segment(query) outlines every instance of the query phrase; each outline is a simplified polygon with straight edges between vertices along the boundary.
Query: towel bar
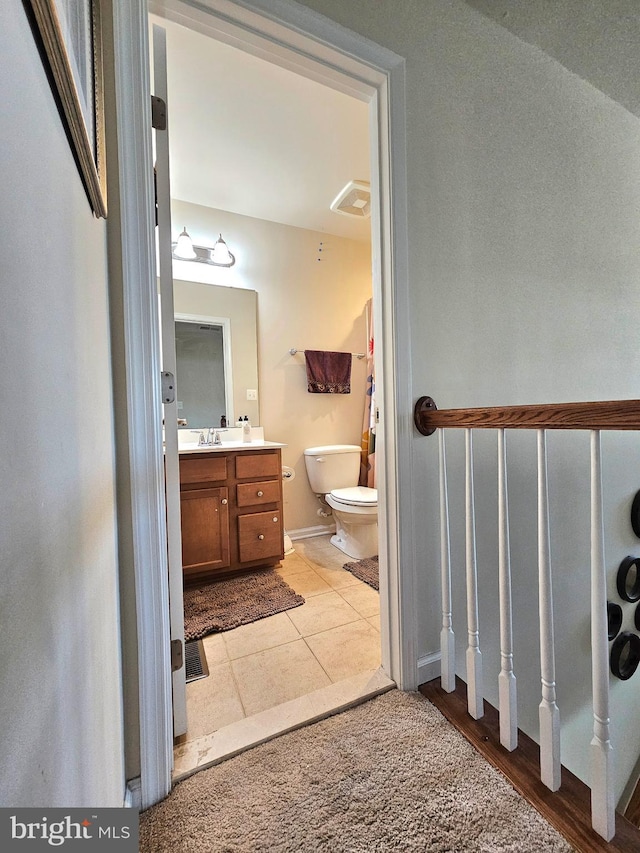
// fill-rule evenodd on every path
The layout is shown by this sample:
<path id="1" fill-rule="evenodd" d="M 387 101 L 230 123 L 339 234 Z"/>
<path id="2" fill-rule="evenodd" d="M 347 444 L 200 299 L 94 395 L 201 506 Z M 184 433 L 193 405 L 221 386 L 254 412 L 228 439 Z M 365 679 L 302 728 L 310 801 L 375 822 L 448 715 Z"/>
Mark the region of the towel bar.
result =
<path id="1" fill-rule="evenodd" d="M 292 348 L 288 350 L 291 355 L 294 355 L 299 352 L 305 352 L 305 349 L 300 349 Z M 365 353 L 351 353 L 352 356 L 361 359 L 365 357 Z"/>

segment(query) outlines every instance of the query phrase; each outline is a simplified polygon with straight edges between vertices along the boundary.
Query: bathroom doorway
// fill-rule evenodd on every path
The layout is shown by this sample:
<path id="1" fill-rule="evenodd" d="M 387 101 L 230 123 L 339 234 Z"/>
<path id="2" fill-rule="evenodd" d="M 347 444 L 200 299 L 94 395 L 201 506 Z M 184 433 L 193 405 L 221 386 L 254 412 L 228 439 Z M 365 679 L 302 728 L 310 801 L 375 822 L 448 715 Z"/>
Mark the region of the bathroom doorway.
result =
<path id="1" fill-rule="evenodd" d="M 203 268 L 203 263 L 173 259 L 175 318 L 200 318 L 201 324 L 176 323 L 178 414 L 188 421 L 178 433 L 193 441 L 192 431 L 216 427 L 227 408 L 221 401 L 204 417 L 191 392 L 210 384 L 210 368 L 192 370 L 193 357 L 215 342 L 206 314 L 221 313 L 231 294 L 256 294 L 255 348 L 258 365 L 256 381 L 242 380 L 239 347 L 230 354 L 229 375 L 237 376 L 238 416 L 246 414 L 245 388 L 251 386 L 259 400 L 250 421 L 265 430 L 265 438 L 282 443 L 282 462 L 294 476 L 283 482 L 284 522 L 292 547 L 275 571 L 304 603 L 300 606 L 203 639 L 198 651 L 207 663 L 186 685 L 187 732 L 178 750 L 236 724 L 279 706 L 316 693 L 317 702 L 328 688 L 357 677 L 358 689 L 381 665 L 379 583 L 369 586 L 344 566 L 363 558 L 378 561 L 377 536 L 371 536 L 372 525 L 361 526 L 367 533 L 366 553 L 343 551 L 331 543 L 338 513 L 316 495 L 308 480 L 305 449 L 312 445 L 361 445 L 367 402 L 372 399 L 373 351 L 372 310 L 373 284 L 370 193 L 369 109 L 367 103 L 324 87 L 208 37 L 152 18 L 166 31 L 171 164 L 173 219 L 201 245 L 220 230 L 237 258 L 233 269 Z M 302 342 L 307 348 L 345 351 L 351 381 L 348 395 L 308 394 L 304 353 L 292 345 Z M 278 182 L 272 179 L 285 162 L 293 184 L 304 186 L 307 199 L 314 191 L 311 172 L 324 172 L 319 201 L 290 209 L 291 203 L 265 198 L 276 193 Z M 193 125 L 170 105 L 183 102 L 194 88 L 203 113 L 227 116 L 225 127 Z M 222 160 L 233 179 L 226 183 L 226 197 L 214 186 L 205 192 L 200 177 Z M 361 178 L 353 200 L 337 212 L 330 206 L 345 186 L 347 174 Z M 261 206 L 244 196 L 244 174 L 253 175 L 252 193 L 263 196 Z M 358 486 L 360 451 L 355 452 L 354 481 L 334 482 L 332 487 Z M 204 150 L 200 135 L 206 136 L 212 160 L 190 154 Z M 260 186 L 247 156 L 269 177 Z M 350 139 L 331 142 L 335 126 L 341 126 Z M 371 448 L 377 424 L 367 422 L 366 434 Z M 298 129 L 315 122 L 313 139 Z M 260 113 L 259 104 L 269 96 L 268 114 Z M 294 167 L 293 150 L 307 150 Z M 292 149 L 283 152 L 283 127 Z M 278 334 L 284 318 L 289 337 Z M 245 100 L 239 116 L 233 106 Z M 332 164 L 323 149 L 331 145 Z M 351 515 L 363 513 L 361 502 Z M 376 457 L 365 455 L 370 468 Z M 184 599 L 191 600 L 191 583 Z"/>
<path id="2" fill-rule="evenodd" d="M 381 526 L 381 583 L 383 668 L 394 675 L 396 682 L 410 686 L 412 663 L 395 628 L 390 630 L 389 612 L 406 606 L 406 595 L 399 584 L 398 569 L 402 539 L 396 508 L 398 497 L 395 492 L 397 453 L 389 453 L 385 461 L 384 445 L 389 440 L 394 447 L 397 428 L 395 414 L 399 392 L 395 378 L 396 352 L 392 350 L 382 354 L 379 377 L 385 369 L 387 377 L 391 380 L 385 391 L 393 402 L 389 410 L 389 416 L 382 419 L 384 440 L 377 446 L 384 478 L 383 503 L 384 522 Z M 389 239 L 389 208 L 385 213 L 378 211 L 375 215 L 375 235 L 374 296 L 378 298 L 379 313 L 377 321 L 379 330 L 385 329 L 385 340 L 393 342 L 393 328 L 391 322 L 395 294 L 389 289 L 385 294 L 381 281 L 391 281 L 404 257 L 401 250 L 391 255 Z M 384 102 L 386 82 L 381 77 L 366 86 L 370 97 L 378 93 L 372 126 L 387 131 L 387 106 Z M 374 179 L 374 191 L 379 192 L 382 199 L 388 199 L 388 160 L 383 156 L 376 164 Z M 393 619 L 393 624 L 406 623 L 407 610 L 404 620 Z M 375 157 L 379 158 L 377 140 L 374 145 Z M 381 251 L 380 240 L 387 251 Z"/>

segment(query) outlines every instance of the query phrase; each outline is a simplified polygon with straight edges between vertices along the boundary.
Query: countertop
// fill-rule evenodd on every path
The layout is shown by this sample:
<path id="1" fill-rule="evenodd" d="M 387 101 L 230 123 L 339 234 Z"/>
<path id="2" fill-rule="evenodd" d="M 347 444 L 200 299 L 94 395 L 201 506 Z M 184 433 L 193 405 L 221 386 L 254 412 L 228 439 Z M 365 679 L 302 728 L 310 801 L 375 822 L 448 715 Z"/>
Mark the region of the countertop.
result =
<path id="1" fill-rule="evenodd" d="M 230 450 L 255 450 L 277 448 L 283 448 L 287 446 L 286 444 L 261 439 L 257 439 L 250 442 L 236 441 L 232 441 L 224 442 L 220 445 L 182 445 L 179 449 L 179 455 L 199 453 L 222 452 Z"/>

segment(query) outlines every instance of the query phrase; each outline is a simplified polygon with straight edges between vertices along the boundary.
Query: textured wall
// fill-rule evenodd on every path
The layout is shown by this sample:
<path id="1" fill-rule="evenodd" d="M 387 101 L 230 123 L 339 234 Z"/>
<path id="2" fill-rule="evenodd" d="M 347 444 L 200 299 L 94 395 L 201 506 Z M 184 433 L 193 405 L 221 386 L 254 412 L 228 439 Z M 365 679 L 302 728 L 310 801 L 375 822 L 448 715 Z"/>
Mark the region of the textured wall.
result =
<path id="1" fill-rule="evenodd" d="M 443 407 L 638 397 L 637 360 L 630 342 L 635 340 L 640 306 L 637 210 L 640 204 L 640 149 L 637 118 L 557 62 L 462 3 L 441 0 L 368 3 L 363 0 L 307 0 L 304 4 L 406 58 L 409 251 L 414 397 L 428 393 Z M 588 436 L 567 434 L 550 438 L 552 512 L 555 520 L 550 549 L 555 572 L 559 698 L 563 722 L 563 760 L 581 778 L 589 778 L 587 743 L 591 739 L 588 594 Z M 533 675 L 530 686 L 520 685 L 521 726 L 537 736 L 537 615 L 534 438 L 519 435 L 510 457 L 516 648 L 516 667 Z M 478 549 L 480 588 L 480 634 L 485 656 L 487 698 L 497 702 L 496 462 L 495 437 L 487 433 L 477 439 Z M 438 645 L 438 568 L 437 469 L 433 440 L 416 438 L 413 495 L 421 606 L 420 649 L 425 655 Z M 638 547 L 626 517 L 637 486 L 638 437 L 609 434 L 605 436 L 605 515 L 607 568 L 611 591 L 619 559 Z M 640 740 L 628 709 L 638 699 L 640 677 L 611 684 L 619 795 L 640 749 Z M 455 572 L 463 566 L 462 436 L 450 436 L 452 518 Z M 466 642 L 466 618 L 461 579 L 457 579 L 454 619 L 461 646 Z"/>
<path id="2" fill-rule="evenodd" d="M 0 803 L 15 806 L 121 806 L 124 790 L 111 381 L 104 221 L 93 218 L 22 4 L 10 2 L 0 9 L 0 61 L 3 79 L 0 136 L 0 180 L 3 188 L 0 221 L 6 238 L 0 247 L 3 306 L 0 315 L 0 361 L 2 365 L 3 404 L 0 408 L 0 483 L 0 609 L 4 650 L 0 664 L 0 718 L 3 724 L 0 757 Z"/>

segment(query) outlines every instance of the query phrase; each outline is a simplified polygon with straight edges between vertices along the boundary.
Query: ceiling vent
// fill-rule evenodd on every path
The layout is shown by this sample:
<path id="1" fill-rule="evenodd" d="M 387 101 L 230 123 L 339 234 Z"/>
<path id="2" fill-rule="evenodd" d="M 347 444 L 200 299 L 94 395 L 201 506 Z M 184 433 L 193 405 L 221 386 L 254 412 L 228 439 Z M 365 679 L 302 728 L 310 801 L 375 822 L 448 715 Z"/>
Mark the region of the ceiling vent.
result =
<path id="1" fill-rule="evenodd" d="M 370 205 L 371 195 L 369 182 L 353 180 L 349 182 L 339 194 L 330 206 L 330 209 L 335 212 L 360 218 L 367 218 L 370 214 Z"/>

